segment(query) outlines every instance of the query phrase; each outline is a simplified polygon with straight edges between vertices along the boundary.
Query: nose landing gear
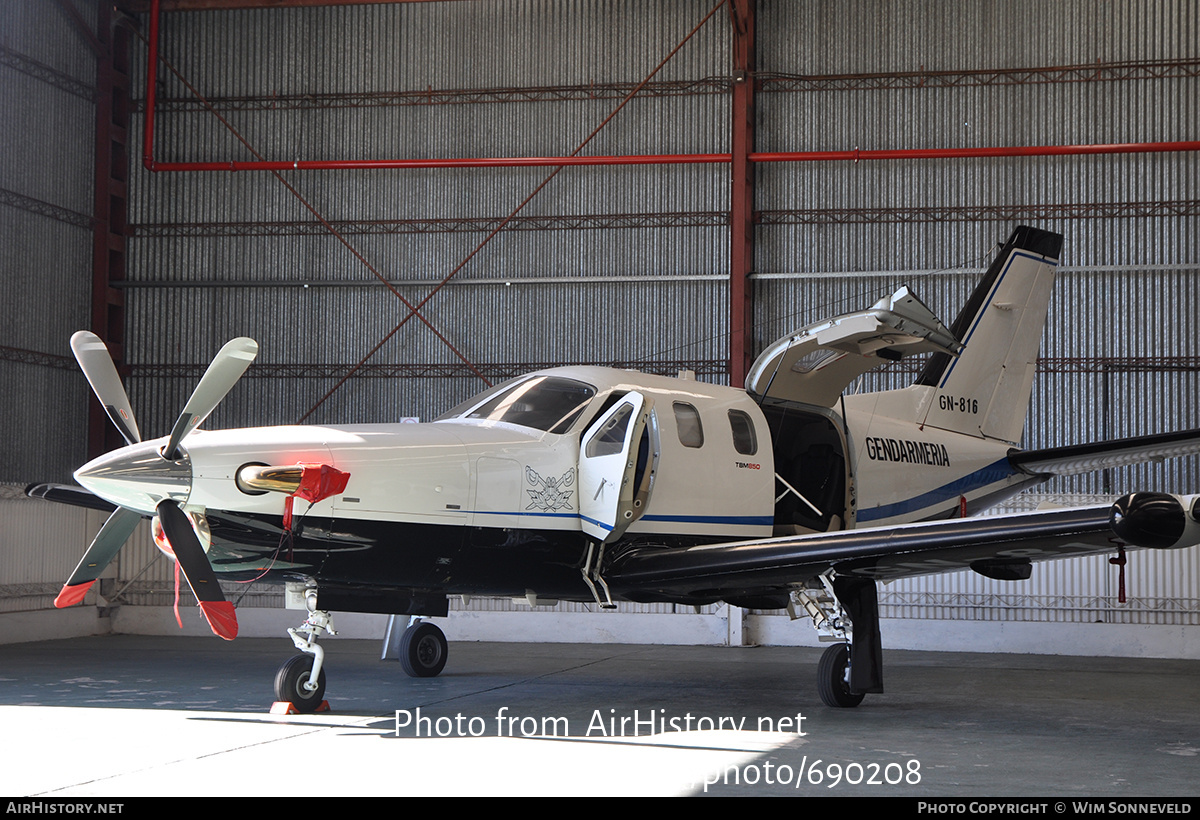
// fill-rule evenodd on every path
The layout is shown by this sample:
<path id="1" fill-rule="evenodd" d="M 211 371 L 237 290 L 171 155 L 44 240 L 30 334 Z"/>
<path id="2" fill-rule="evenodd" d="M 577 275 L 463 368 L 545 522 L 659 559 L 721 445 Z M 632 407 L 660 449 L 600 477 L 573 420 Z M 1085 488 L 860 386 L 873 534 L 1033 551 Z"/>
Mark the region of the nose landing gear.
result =
<path id="1" fill-rule="evenodd" d="M 299 654 L 293 656 L 280 667 L 276 674 L 274 684 L 276 700 L 290 703 L 297 712 L 308 714 L 316 711 L 322 703 L 326 684 L 325 670 L 319 668 L 315 688 L 309 688 L 315 660 L 307 655 Z"/>
<path id="2" fill-rule="evenodd" d="M 323 668 L 324 650 L 317 642 L 318 635 L 323 631 L 336 636 L 329 612 L 317 609 L 317 589 L 311 587 L 305 590 L 305 603 L 310 615 L 300 627 L 287 629 L 297 649 L 304 654 L 295 655 L 283 664 L 276 673 L 274 684 L 276 701 L 289 702 L 298 713 L 312 713 L 322 706 L 326 680 Z"/>

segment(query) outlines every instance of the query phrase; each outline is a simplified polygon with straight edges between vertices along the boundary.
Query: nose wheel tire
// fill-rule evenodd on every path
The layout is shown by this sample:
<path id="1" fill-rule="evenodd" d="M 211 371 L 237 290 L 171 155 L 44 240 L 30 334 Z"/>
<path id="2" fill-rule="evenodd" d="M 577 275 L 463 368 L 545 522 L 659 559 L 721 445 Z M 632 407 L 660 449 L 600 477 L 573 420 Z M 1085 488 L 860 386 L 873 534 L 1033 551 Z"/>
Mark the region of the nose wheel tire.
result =
<path id="1" fill-rule="evenodd" d="M 410 677 L 435 677 L 444 669 L 448 653 L 448 644 L 443 632 L 434 624 L 422 621 L 406 629 L 401 639 L 399 655 L 402 667 Z"/>
<path id="2" fill-rule="evenodd" d="M 305 686 L 312 672 L 313 656 L 300 654 L 292 657 L 281 666 L 277 672 L 274 684 L 276 700 L 290 702 L 298 713 L 312 713 L 322 704 L 326 683 L 326 677 L 323 669 L 319 672 L 316 690 L 310 691 Z"/>
<path id="3" fill-rule="evenodd" d="M 852 692 L 847 681 L 850 661 L 850 648 L 848 644 L 838 644 L 827 648 L 819 661 L 817 682 L 820 699 L 828 706 L 837 708 L 854 707 L 860 704 L 866 694 Z"/>

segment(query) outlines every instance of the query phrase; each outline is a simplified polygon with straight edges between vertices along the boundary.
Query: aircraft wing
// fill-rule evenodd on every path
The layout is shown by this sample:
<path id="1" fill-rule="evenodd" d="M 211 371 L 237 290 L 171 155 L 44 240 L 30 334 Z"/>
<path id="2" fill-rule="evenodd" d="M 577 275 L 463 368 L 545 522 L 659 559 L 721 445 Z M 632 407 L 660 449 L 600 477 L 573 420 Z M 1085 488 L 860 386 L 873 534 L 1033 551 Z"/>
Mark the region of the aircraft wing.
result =
<path id="1" fill-rule="evenodd" d="M 675 549 L 635 548 L 615 557 L 606 577 L 609 584 L 629 595 L 683 594 L 716 600 L 782 592 L 831 568 L 840 576 L 885 580 L 972 568 L 989 577 L 1011 580 L 1029 576 L 1030 562 L 1113 552 L 1120 546 L 1174 548 L 1200 544 L 1200 505 L 1195 498 L 1183 498 L 1156 493 L 1137 493 L 1109 505 L 848 530 Z"/>
<path id="2" fill-rule="evenodd" d="M 93 509 L 111 513 L 116 509 L 115 505 L 78 486 L 50 483 L 29 484 L 24 491 L 27 496 L 65 504 Z"/>
<path id="3" fill-rule="evenodd" d="M 1200 454 L 1200 428 L 1186 431 L 1061 447 L 1017 452 L 1010 455 L 1009 462 L 1020 470 L 1036 475 L 1070 475 L 1176 457 Z"/>

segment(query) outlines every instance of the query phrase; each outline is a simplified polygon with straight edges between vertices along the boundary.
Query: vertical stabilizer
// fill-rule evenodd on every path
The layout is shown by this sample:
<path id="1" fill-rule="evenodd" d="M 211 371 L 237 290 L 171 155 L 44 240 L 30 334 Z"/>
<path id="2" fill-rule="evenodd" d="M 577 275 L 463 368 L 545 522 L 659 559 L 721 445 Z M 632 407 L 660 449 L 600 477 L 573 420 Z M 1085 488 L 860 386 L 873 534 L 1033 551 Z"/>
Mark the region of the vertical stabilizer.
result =
<path id="1" fill-rule="evenodd" d="M 932 356 L 916 381 L 916 389 L 928 392 L 921 400 L 921 421 L 926 425 L 968 434 L 1016 443 L 1020 438 L 1029 402 L 1037 355 L 1063 239 L 1061 235 L 1025 226 L 1016 228 L 954 322 L 950 330 L 966 348 L 957 359 L 941 353 Z"/>

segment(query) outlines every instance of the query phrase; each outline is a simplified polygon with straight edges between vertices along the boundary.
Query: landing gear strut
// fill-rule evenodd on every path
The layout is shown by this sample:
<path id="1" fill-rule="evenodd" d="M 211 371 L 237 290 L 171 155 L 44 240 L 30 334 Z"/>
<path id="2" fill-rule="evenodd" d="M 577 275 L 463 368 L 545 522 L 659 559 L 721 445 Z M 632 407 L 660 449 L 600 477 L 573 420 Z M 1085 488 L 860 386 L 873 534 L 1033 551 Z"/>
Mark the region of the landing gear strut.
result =
<path id="1" fill-rule="evenodd" d="M 845 708 L 858 706 L 866 694 L 883 692 L 877 597 L 874 581 L 852 578 L 837 578 L 831 571 L 818 576 L 807 588 L 794 590 L 787 610 L 793 619 L 809 615 L 821 641 L 836 641 L 837 644 L 826 649 L 819 662 L 817 688 L 822 701 L 828 706 Z"/>
<path id="2" fill-rule="evenodd" d="M 304 654 L 295 655 L 283 664 L 277 672 L 274 684 L 276 700 L 290 702 L 299 713 L 312 713 L 322 704 L 326 682 L 323 667 L 323 648 L 317 642 L 318 635 L 323 631 L 336 636 L 329 612 L 317 608 L 317 588 L 310 587 L 305 590 L 305 603 L 310 615 L 300 627 L 287 629 L 297 649 Z"/>

